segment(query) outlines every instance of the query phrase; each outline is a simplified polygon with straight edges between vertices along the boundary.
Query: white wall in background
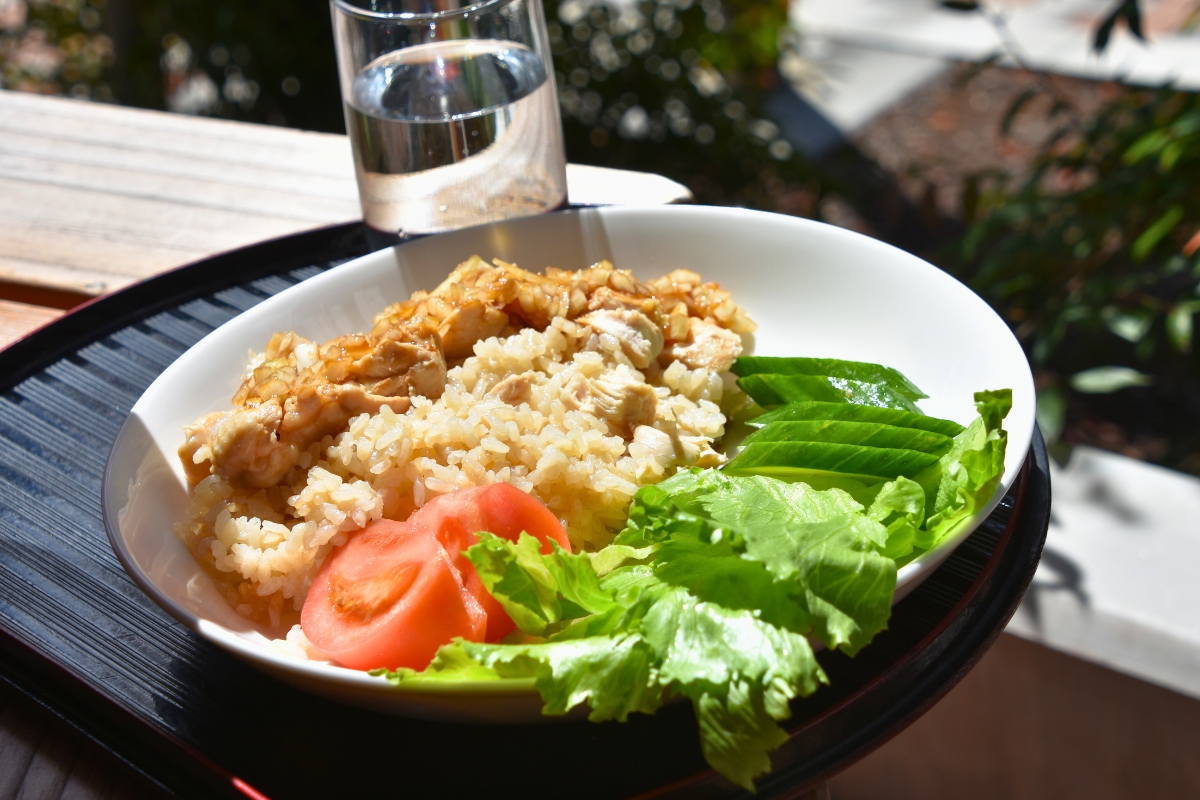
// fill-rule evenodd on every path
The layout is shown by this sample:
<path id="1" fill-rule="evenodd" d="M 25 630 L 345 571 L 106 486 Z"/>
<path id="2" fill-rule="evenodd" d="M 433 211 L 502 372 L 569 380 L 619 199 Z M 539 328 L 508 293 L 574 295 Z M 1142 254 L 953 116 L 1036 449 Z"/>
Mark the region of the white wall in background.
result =
<path id="1" fill-rule="evenodd" d="M 1078 447 L 1063 470 L 1052 466 L 1052 518 L 1043 558 L 1028 594 L 1007 631 L 1200 699 L 1200 479 L 1088 447 Z"/>

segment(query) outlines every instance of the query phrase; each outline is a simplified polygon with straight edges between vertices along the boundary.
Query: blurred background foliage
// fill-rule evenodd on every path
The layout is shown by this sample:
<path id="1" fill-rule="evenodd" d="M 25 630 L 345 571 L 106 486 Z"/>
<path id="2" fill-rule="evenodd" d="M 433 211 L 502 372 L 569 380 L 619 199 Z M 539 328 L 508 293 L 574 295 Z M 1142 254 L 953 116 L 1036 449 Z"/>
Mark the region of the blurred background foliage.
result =
<path id="1" fill-rule="evenodd" d="M 940 263 L 980 292 L 1009 322 L 1030 356 L 1039 384 L 1039 418 L 1048 437 L 1093 442 L 1200 474 L 1200 364 L 1193 318 L 1200 309 L 1200 97 L 1182 92 L 1129 90 L 1090 119 L 1072 115 L 1069 98 L 1058 98 L 1049 108 L 1060 123 L 1037 156 L 1028 175 L 1016 183 L 1003 175 L 975 175 L 964 197 L 965 234 L 940 253 Z"/>
<path id="2" fill-rule="evenodd" d="M 569 156 L 572 161 L 656 172 L 687 184 L 701 203 L 737 205 L 852 224 L 859 220 L 876 235 L 932 259 L 979 291 L 1011 325 L 1030 356 L 1039 384 L 1039 417 L 1050 438 L 1088 442 L 1200 474 L 1200 364 L 1194 321 L 1200 302 L 1200 100 L 1183 92 L 1127 90 L 1091 118 L 1074 112 L 1069 98 L 1054 97 L 1048 107 L 1057 126 L 1022 178 L 987 172 L 966 177 L 960 219 L 939 219 L 905 199 L 893 179 L 847 144 L 814 160 L 798 152 L 778 105 L 809 68 L 800 54 L 798 34 L 787 25 L 787 0 L 545 0 Z M 0 87 L 331 132 L 343 131 L 327 0 L 0 0 Z M 1141 33 L 1137 0 L 1118 0 L 1096 30 L 1096 48 L 1103 48 L 1117 25 Z M 1005 126 L 1030 107 L 1024 94 L 1005 117 Z M 964 12 L 989 12 L 982 2 L 945 3 Z"/>
<path id="3" fill-rule="evenodd" d="M 105 19 L 105 0 L 0 0 L 0 87 L 24 91 L 88 99 L 113 100 L 113 95 L 106 76 L 116 60 L 112 38 L 101 30 Z"/>

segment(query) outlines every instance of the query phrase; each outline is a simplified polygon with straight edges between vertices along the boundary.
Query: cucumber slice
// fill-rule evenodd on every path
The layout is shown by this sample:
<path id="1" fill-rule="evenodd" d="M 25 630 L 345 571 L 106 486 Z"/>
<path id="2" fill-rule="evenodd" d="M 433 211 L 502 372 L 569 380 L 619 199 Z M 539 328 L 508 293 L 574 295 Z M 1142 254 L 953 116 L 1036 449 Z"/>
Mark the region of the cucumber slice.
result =
<path id="1" fill-rule="evenodd" d="M 894 391 L 914 401 L 928 397 L 905 376 L 893 368 L 871 363 L 824 358 L 750 356 L 738 357 L 730 370 L 739 377 L 760 374 L 827 376 L 854 380 L 869 383 L 886 384 Z"/>
<path id="2" fill-rule="evenodd" d="M 871 422 L 832 420 L 809 420 L 805 421 L 778 421 L 761 428 L 743 441 L 744 446 L 759 442 L 824 442 L 866 446 L 877 448 L 904 449 L 939 455 L 944 454 L 952 444 L 952 438 L 940 433 Z"/>
<path id="3" fill-rule="evenodd" d="M 798 401 L 839 402 L 898 409 L 916 414 L 921 413 L 909 397 L 896 391 L 886 384 L 867 382 L 832 376 L 785 375 L 763 373 L 750 375 L 737 379 L 738 386 L 761 406 L 771 408 Z"/>
<path id="4" fill-rule="evenodd" d="M 952 437 L 962 432 L 964 427 L 955 422 L 893 409 L 839 402 L 823 402 L 805 401 L 792 403 L 744 421 L 748 426 L 761 427 L 775 422 L 817 420 L 839 420 L 880 423 L 895 426 L 930 431 Z"/>
<path id="5" fill-rule="evenodd" d="M 889 480 L 901 476 L 911 477 L 938 460 L 938 456 L 911 450 L 869 447 L 858 445 L 823 442 L 761 442 L 749 444 L 721 469 L 729 475 L 760 475 L 792 481 L 803 480 L 806 474 L 839 474 L 865 481 Z"/>

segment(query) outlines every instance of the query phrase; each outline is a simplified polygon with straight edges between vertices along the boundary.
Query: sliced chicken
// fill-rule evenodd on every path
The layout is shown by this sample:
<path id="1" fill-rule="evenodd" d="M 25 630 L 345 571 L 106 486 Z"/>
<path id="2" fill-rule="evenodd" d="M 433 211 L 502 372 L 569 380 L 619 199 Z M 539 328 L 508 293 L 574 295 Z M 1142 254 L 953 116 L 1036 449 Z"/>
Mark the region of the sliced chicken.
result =
<path id="1" fill-rule="evenodd" d="M 625 355 L 636 368 L 643 369 L 650 365 L 662 351 L 664 343 L 663 334 L 660 328 L 644 314 L 639 311 L 623 309 L 594 311 L 579 318 L 579 322 L 588 325 L 598 332 L 611 335 L 618 340 Z"/>
<path id="2" fill-rule="evenodd" d="M 194 485 L 210 475 L 211 450 L 210 437 L 211 429 L 230 412 L 214 412 L 200 418 L 194 423 L 184 427 L 185 443 L 177 450 L 189 485 Z"/>
<path id="3" fill-rule="evenodd" d="M 449 314 L 441 323 L 438 330 L 446 357 L 452 359 L 466 358 L 472 354 L 473 346 L 477 342 L 500 334 L 508 324 L 509 316 L 502 311 L 490 307 L 479 299 L 470 299 Z"/>
<path id="4" fill-rule="evenodd" d="M 724 462 L 724 457 L 711 448 L 711 439 L 701 436 L 681 434 L 673 423 L 659 420 L 656 427 L 645 425 L 635 428 L 631 453 L 652 458 L 657 468 L 652 471 L 655 476 L 661 476 L 678 466 L 687 464 L 704 468 L 718 466 Z"/>
<path id="5" fill-rule="evenodd" d="M 741 338 L 738 334 L 711 321 L 690 317 L 689 322 L 689 335 L 686 341 L 673 343 L 664 349 L 659 357 L 659 362 L 665 365 L 678 360 L 690 369 L 707 368 L 719 372 L 729 370 L 735 359 L 741 354 L 743 347 Z"/>
<path id="6" fill-rule="evenodd" d="M 562 399 L 567 408 L 585 411 L 606 420 L 615 431 L 628 440 L 638 426 L 652 424 L 656 418 L 657 396 L 653 387 L 639 380 L 627 367 L 622 366 L 591 379 L 576 375 L 564 388 Z"/>
<path id="7" fill-rule="evenodd" d="M 267 488 L 280 482 L 295 465 L 299 455 L 296 445 L 281 442 L 277 433 L 285 413 L 277 400 L 272 400 L 252 408 L 238 410 L 222 417 L 210 430 L 210 447 L 213 472 L 227 479 L 232 485 L 247 488 Z"/>
<path id="8" fill-rule="evenodd" d="M 523 374 L 512 375 L 502 380 L 490 389 L 488 393 L 508 404 L 514 406 L 529 402 L 532 396 L 533 379 L 536 373 L 528 372 Z"/>

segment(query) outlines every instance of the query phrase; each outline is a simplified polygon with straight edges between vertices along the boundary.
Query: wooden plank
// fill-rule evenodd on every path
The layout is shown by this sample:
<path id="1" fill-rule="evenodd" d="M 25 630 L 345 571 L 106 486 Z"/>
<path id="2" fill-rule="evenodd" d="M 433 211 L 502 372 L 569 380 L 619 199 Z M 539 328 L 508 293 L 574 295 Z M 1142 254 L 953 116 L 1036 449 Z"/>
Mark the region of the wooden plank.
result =
<path id="1" fill-rule="evenodd" d="M 107 759 L 103 757 L 97 749 L 92 747 L 84 747 L 71 769 L 59 800 L 107 800 L 112 793 L 116 777 Z"/>
<path id="2" fill-rule="evenodd" d="M 122 275 L 99 269 L 74 268 L 41 261 L 0 256 L 0 280 L 6 287 L 0 291 L 0 297 L 29 303 L 57 308 L 70 308 L 92 297 L 122 288 L 140 279 L 138 276 Z M 37 295 L 43 294 L 47 291 L 57 292 L 78 298 L 72 303 L 64 306 L 60 302 L 37 299 Z M 175 261 L 180 255 L 176 252 L 162 259 L 161 263 L 165 264 Z M 14 286 L 25 286 L 29 293 L 24 297 L 19 296 Z M 0 229 L 0 251 L 4 248 L 6 232 Z"/>
<path id="3" fill-rule="evenodd" d="M 0 131 L 50 136 L 64 142 L 99 143 L 131 150 L 173 154 L 182 158 L 208 158 L 249 166 L 268 164 L 287 164 L 302 171 L 339 177 L 353 176 L 349 142 L 344 136 L 89 103 L 0 90 Z"/>
<path id="4" fill-rule="evenodd" d="M 80 743 L 77 738 L 59 730 L 50 729 L 40 743 L 29 765 L 15 800 L 59 800 L 80 750 Z"/>
<path id="5" fill-rule="evenodd" d="M 61 316 L 61 310 L 4 300 L 0 300 L 0 347 L 6 346 L 15 340 Z"/>
<path id="6" fill-rule="evenodd" d="M 212 176 L 199 178 L 109 167 L 92 164 L 9 154 L 0 145 L 0 179 L 69 191 L 82 189 L 109 194 L 113 196 L 223 209 L 251 214 L 268 214 L 282 218 L 321 224 L 331 219 L 351 220 L 360 215 L 357 193 L 352 184 L 350 196 L 340 197 L 328 190 L 321 192 L 322 187 L 303 186 L 301 181 L 290 181 L 299 185 L 291 187 L 271 187 L 266 181 L 256 182 L 253 175 Z"/>
<path id="7" fill-rule="evenodd" d="M 276 237 L 361 217 L 349 143 L 346 137 L 51 98 L 0 90 L 0 298 L 32 300 L 33 294 L 15 294 L 9 287 L 21 285 L 57 293 L 48 301 L 61 306 L 67 298 L 98 295 L 202 257 Z M 568 165 L 570 201 L 582 204 L 634 203 L 650 205 L 690 199 L 687 189 L 660 176 Z"/>
<path id="8" fill-rule="evenodd" d="M 0 716 L 0 798 L 12 798 L 19 791 L 34 755 L 46 732 L 44 721 L 31 712 L 26 703 L 14 697 L 11 690 L 5 685 L 0 684 L 0 693 L 5 694 L 6 706 Z"/>
<path id="9" fill-rule="evenodd" d="M 122 196 L 107 192 L 78 188 L 65 191 L 57 187 L 0 178 L 0 256 L 37 262 L 144 277 L 195 258 L 318 226 L 313 220 L 286 219 L 267 213 L 211 207 L 179 201 Z M 342 216 L 328 221 L 346 221 Z"/>
<path id="10" fill-rule="evenodd" d="M 241 187 L 270 189 L 343 202 L 357 206 L 357 187 L 347 154 L 344 174 L 332 176 L 299 169 L 290 164 L 231 164 L 226 161 L 192 156 L 184 159 L 175 154 L 133 149 L 92 141 L 65 141 L 60 138 L 4 129 L 0 123 L 0 155 L 17 160 L 10 169 L 21 168 L 22 160 L 38 164 L 95 167 L 120 170 L 134 179 L 139 175 L 201 180 Z M 119 178 L 111 188 L 121 192 L 127 179 Z M 26 172 L 35 177 L 37 172 Z"/>

